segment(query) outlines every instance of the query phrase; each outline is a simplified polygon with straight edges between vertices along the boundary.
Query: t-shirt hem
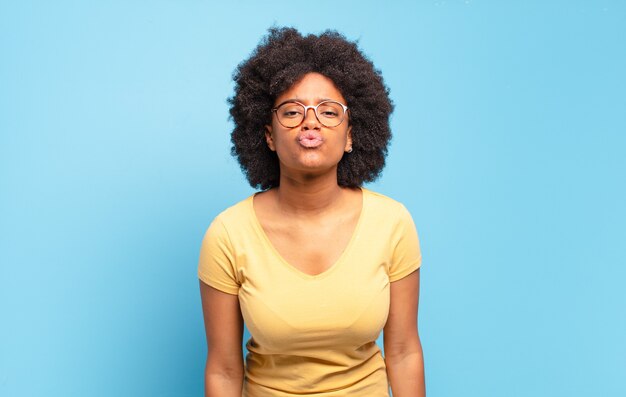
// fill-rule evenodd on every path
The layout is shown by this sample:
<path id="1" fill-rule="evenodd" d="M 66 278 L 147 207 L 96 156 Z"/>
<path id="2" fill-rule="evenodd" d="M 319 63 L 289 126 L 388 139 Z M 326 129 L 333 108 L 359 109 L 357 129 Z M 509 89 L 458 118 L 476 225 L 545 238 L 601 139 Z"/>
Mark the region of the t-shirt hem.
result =
<path id="1" fill-rule="evenodd" d="M 223 292 L 233 295 L 238 295 L 239 291 L 239 288 L 233 288 L 229 286 L 225 286 L 216 282 L 203 274 L 200 272 L 198 272 L 198 277 L 201 281 L 210 286 Z"/>
<path id="2" fill-rule="evenodd" d="M 392 282 L 397 281 L 407 276 L 416 270 L 421 267 L 421 265 L 422 257 L 420 256 L 421 257 L 417 259 L 413 262 L 403 271 L 393 276 L 389 276 L 389 281 Z"/>

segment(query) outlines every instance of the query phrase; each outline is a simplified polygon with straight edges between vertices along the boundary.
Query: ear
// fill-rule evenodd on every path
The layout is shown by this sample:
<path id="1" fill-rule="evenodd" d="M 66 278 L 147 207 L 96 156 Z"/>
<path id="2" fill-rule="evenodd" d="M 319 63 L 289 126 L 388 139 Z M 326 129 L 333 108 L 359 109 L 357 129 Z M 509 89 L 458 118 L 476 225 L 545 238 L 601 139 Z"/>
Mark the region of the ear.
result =
<path id="1" fill-rule="evenodd" d="M 271 151 L 276 151 L 275 147 L 274 142 L 272 135 L 272 126 L 270 125 L 265 125 L 265 134 L 266 142 L 268 146 Z"/>
<path id="2" fill-rule="evenodd" d="M 351 135 L 352 126 L 349 126 L 347 132 L 347 136 L 346 145 L 344 149 L 344 151 L 348 152 L 347 151 L 352 149 L 352 133 Z"/>

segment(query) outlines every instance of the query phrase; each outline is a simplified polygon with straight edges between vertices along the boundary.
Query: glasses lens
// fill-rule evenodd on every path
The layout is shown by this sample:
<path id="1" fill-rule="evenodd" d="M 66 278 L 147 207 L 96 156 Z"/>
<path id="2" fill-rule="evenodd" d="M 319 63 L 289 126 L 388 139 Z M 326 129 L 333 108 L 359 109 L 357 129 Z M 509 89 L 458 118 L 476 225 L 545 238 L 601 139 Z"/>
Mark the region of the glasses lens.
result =
<path id="1" fill-rule="evenodd" d="M 277 109 L 276 113 L 279 121 L 282 125 L 286 127 L 291 128 L 295 127 L 302 123 L 304 116 L 304 107 L 300 104 L 288 102 L 282 105 Z"/>
<path id="2" fill-rule="evenodd" d="M 328 127 L 333 127 L 337 126 L 342 122 L 344 115 L 344 110 L 340 103 L 329 101 L 327 102 L 323 102 L 318 105 L 317 112 L 318 117 L 320 122 L 324 125 Z"/>

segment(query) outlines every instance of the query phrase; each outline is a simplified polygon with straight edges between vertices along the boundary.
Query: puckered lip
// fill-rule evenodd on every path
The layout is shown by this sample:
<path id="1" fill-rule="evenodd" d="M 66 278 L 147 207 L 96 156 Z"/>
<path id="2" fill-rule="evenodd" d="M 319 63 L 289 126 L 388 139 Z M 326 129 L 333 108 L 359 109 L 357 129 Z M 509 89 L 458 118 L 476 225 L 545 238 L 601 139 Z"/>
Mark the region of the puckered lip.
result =
<path id="1" fill-rule="evenodd" d="M 324 140 L 321 134 L 317 132 L 313 131 L 306 131 L 299 134 L 297 139 L 299 144 L 303 147 L 308 149 L 317 148 L 323 144 Z"/>

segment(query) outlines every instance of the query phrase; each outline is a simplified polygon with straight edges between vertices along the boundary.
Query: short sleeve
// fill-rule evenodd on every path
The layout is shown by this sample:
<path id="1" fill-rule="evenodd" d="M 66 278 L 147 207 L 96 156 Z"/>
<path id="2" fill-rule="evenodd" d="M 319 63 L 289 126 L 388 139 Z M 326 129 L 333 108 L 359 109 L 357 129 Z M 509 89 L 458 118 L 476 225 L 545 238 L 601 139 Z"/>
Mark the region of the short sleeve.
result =
<path id="1" fill-rule="evenodd" d="M 234 255 L 228 234 L 226 228 L 218 216 L 210 225 L 205 234 L 202 242 L 198 266 L 198 276 L 200 280 L 212 287 L 229 294 L 237 295 L 239 290 L 240 285 L 237 279 Z"/>
<path id="2" fill-rule="evenodd" d="M 403 278 L 411 273 L 420 267 L 422 258 L 417 231 L 412 218 L 409 212 L 404 205 L 401 205 L 392 238 L 394 246 L 391 262 L 389 268 L 389 281 L 392 282 Z"/>

